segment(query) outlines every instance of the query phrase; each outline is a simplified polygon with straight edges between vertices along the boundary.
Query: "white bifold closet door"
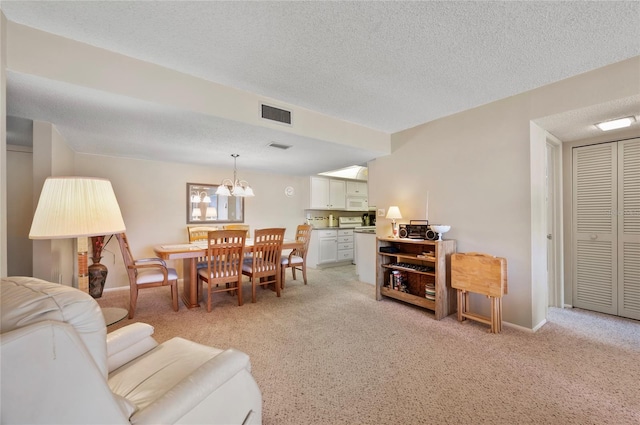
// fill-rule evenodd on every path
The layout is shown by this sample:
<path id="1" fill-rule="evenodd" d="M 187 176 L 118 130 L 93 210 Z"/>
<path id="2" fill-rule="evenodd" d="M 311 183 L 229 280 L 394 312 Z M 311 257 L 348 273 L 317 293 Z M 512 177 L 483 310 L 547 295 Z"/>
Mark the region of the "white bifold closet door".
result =
<path id="1" fill-rule="evenodd" d="M 574 148 L 573 156 L 573 306 L 632 318 L 640 319 L 640 138 L 625 141 Z"/>
<path id="2" fill-rule="evenodd" d="M 636 319 L 640 319 L 640 139 L 618 142 L 618 238 L 618 315 Z"/>

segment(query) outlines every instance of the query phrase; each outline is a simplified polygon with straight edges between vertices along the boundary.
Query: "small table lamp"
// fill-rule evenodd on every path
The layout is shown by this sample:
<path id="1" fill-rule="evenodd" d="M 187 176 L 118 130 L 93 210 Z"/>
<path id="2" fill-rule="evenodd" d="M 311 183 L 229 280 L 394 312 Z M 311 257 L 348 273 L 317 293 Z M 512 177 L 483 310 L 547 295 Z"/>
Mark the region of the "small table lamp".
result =
<path id="1" fill-rule="evenodd" d="M 45 180 L 34 216 L 29 236 L 30 239 L 53 239 L 78 238 L 78 288 L 88 293 L 88 267 L 87 256 L 88 246 L 87 237 L 109 234 L 121 233 L 126 230 L 118 203 L 109 180 L 97 178 L 81 177 L 50 177 Z"/>
<path id="2" fill-rule="evenodd" d="M 216 219 L 217 217 L 217 211 L 215 207 L 207 207 L 206 218 L 209 219 Z"/>
<path id="3" fill-rule="evenodd" d="M 398 206 L 390 206 L 387 213 L 386 218 L 392 220 L 392 227 L 393 237 L 396 238 L 398 237 L 398 232 L 397 225 L 395 220 L 398 219 L 402 219 L 402 216 Z"/>

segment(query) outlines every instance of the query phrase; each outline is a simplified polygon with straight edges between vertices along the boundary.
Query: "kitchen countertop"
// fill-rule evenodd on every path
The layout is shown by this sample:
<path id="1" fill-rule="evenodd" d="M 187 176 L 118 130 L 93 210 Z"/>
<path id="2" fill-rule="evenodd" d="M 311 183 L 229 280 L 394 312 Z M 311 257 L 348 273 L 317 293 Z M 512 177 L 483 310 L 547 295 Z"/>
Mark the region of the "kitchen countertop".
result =
<path id="1" fill-rule="evenodd" d="M 355 228 L 354 231 L 354 232 L 358 233 L 375 234 L 376 234 L 376 226 L 374 225 L 372 226 L 360 226 Z"/>
<path id="2" fill-rule="evenodd" d="M 374 226 L 369 226 L 364 228 L 360 228 L 346 227 L 332 226 L 334 227 L 327 226 L 323 226 L 325 227 L 313 227 L 312 230 L 353 230 L 355 234 L 356 233 L 371 233 L 375 234 L 376 230 Z"/>

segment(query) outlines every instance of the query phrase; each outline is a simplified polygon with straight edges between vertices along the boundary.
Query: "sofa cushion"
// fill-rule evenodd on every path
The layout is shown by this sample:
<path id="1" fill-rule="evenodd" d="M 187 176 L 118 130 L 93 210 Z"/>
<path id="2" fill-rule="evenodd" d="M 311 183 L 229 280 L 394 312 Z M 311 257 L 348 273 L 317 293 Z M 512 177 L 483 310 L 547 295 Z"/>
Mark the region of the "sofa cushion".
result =
<path id="1" fill-rule="evenodd" d="M 119 407 L 122 411 L 125 416 L 125 417 L 130 418 L 132 414 L 136 412 L 137 410 L 137 406 L 136 406 L 131 402 L 125 398 L 116 394 L 113 394 L 115 400 Z"/>

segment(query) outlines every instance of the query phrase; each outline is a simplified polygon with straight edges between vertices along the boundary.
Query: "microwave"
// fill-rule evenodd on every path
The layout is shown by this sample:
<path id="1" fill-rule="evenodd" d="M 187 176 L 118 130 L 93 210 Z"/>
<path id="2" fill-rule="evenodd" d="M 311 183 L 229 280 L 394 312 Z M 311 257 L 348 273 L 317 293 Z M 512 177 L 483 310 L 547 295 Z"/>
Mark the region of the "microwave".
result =
<path id="1" fill-rule="evenodd" d="M 346 197 L 346 211 L 368 211 L 368 197 Z"/>

